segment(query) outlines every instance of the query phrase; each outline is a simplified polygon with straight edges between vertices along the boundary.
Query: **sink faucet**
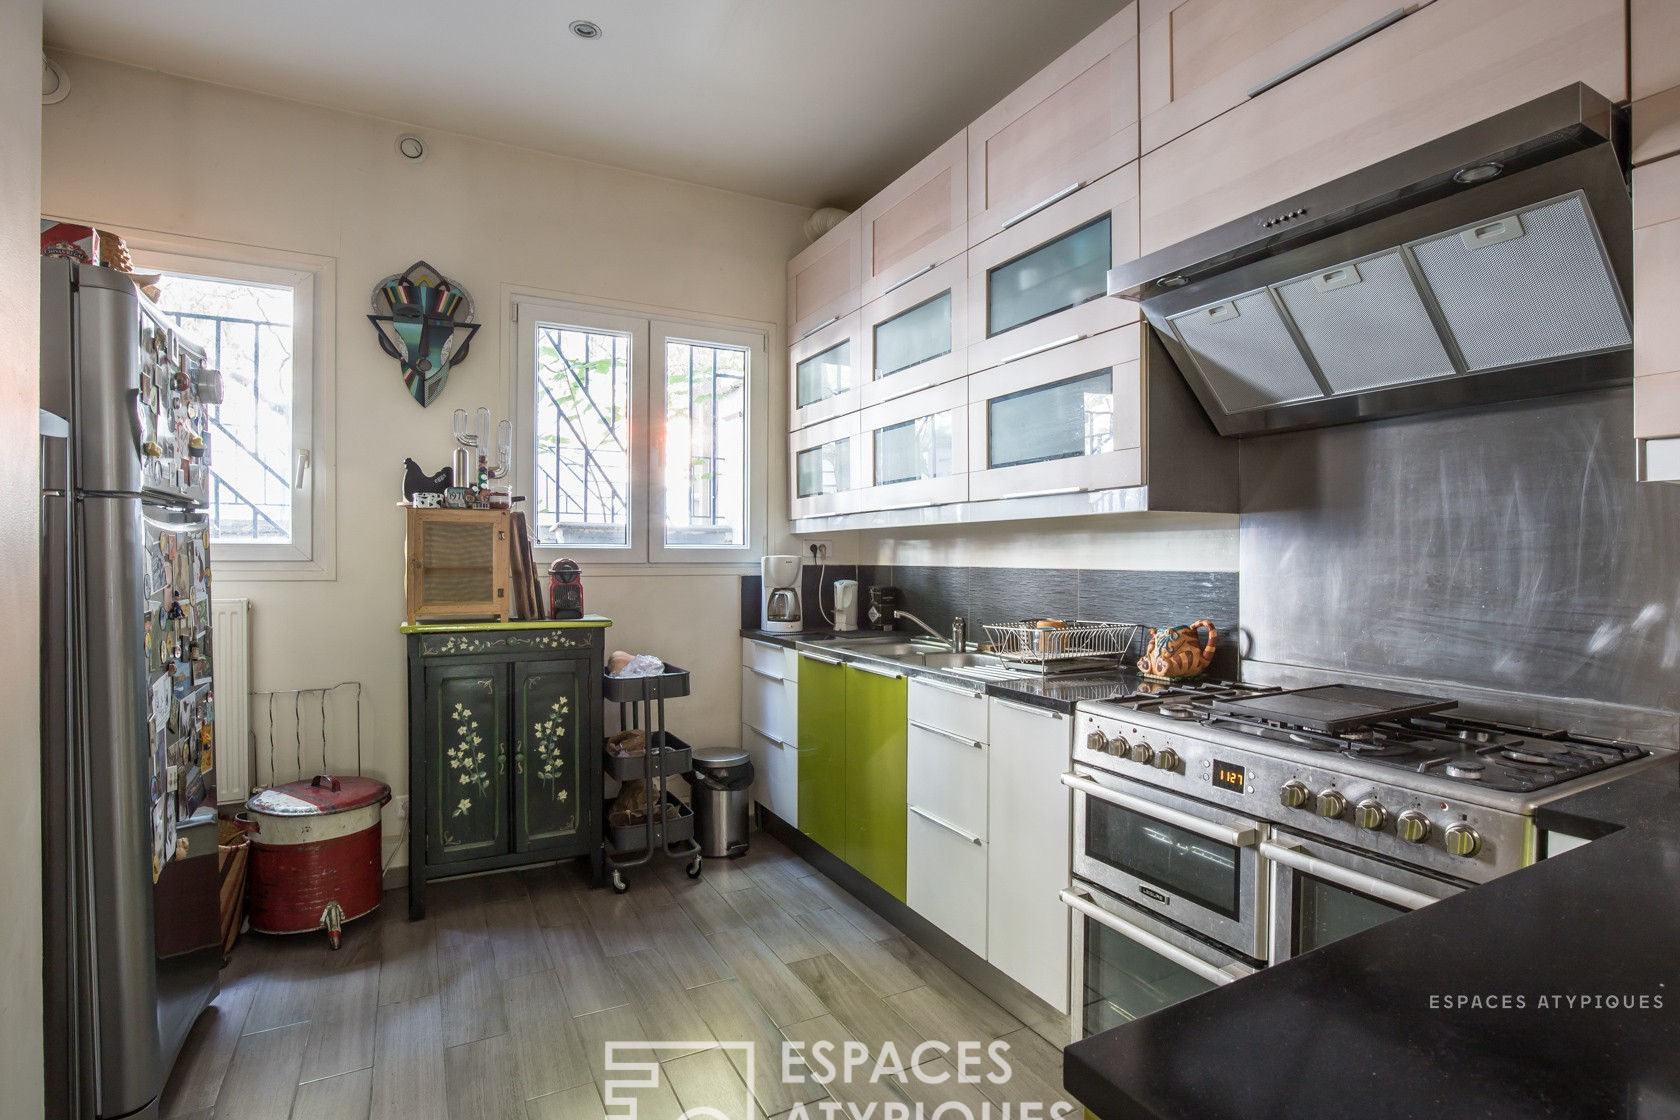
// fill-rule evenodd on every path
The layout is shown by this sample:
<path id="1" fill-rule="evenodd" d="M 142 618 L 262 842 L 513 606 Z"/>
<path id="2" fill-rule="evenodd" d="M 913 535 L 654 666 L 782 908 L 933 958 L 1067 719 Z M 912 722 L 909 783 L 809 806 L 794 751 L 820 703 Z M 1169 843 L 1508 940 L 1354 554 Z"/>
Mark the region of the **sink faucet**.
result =
<path id="1" fill-rule="evenodd" d="M 894 613 L 897 619 L 905 619 L 913 623 L 932 638 L 950 645 L 954 651 L 958 649 L 951 639 L 947 639 L 931 626 L 913 614 L 902 609 L 896 609 Z"/>
<path id="2" fill-rule="evenodd" d="M 961 653 L 966 651 L 967 642 L 966 633 L 966 620 L 964 616 L 958 615 L 953 618 L 951 636 L 950 640 L 954 652 Z"/>

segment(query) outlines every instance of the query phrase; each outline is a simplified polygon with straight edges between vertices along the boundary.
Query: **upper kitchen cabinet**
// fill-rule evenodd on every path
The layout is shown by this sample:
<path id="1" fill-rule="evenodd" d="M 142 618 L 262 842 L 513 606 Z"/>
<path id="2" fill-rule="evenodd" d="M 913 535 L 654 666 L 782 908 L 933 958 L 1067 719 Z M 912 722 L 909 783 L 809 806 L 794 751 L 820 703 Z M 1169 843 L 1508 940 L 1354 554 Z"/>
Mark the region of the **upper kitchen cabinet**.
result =
<path id="1" fill-rule="evenodd" d="M 915 278 L 864 307 L 859 330 L 864 344 L 860 376 L 862 404 L 869 406 L 959 377 L 966 372 L 967 318 L 969 311 L 965 261 L 959 257 Z"/>
<path id="2" fill-rule="evenodd" d="M 1680 48 L 1680 4 L 1673 0 L 1630 0 L 1633 161 L 1641 164 L 1680 151 Z"/>
<path id="3" fill-rule="evenodd" d="M 809 335 L 836 322 L 861 306 L 861 281 L 860 216 L 854 212 L 788 262 L 788 308 L 789 336 L 795 345 Z"/>
<path id="4" fill-rule="evenodd" d="M 1635 424 L 1640 478 L 1654 481 L 1680 481 L 1680 321 L 1672 311 L 1680 302 L 1680 155 L 1638 167 L 1634 170 L 1634 282 L 1636 295 L 1634 320 Z"/>
<path id="5" fill-rule="evenodd" d="M 1147 153 L 1240 104 L 1290 70 L 1364 33 L 1373 33 L 1397 12 L 1397 0 L 1139 0 L 1139 101 L 1141 150 Z"/>
<path id="6" fill-rule="evenodd" d="M 789 365 L 792 382 L 790 431 L 858 410 L 861 400 L 862 339 L 859 332 L 860 313 L 853 312 L 796 340 L 790 349 Z"/>
<path id="7" fill-rule="evenodd" d="M 1015 225 L 968 253 L 968 325 L 972 338 L 967 353 L 967 369 L 972 372 L 1016 360 L 1136 321 L 1136 304 L 1106 297 L 1106 269 L 1138 256 L 1137 164 L 1133 161 L 1098 182 Z"/>
<path id="8" fill-rule="evenodd" d="M 968 173 L 967 242 L 971 247 L 1019 223 L 1138 157 L 1137 107 L 1137 7 L 1128 6 L 973 123 L 968 130 Z"/>
<path id="9" fill-rule="evenodd" d="M 1612 101 L 1627 97 L 1626 15 L 1622 0 L 1439 0 L 1143 156 L 1140 164 L 1141 252 L 1158 250 L 1574 82 L 1582 82 Z"/>
<path id="10" fill-rule="evenodd" d="M 966 236 L 968 143 L 966 131 L 948 141 L 859 209 L 862 270 L 862 300 L 866 303 L 882 297 L 962 253 L 967 246 Z"/>

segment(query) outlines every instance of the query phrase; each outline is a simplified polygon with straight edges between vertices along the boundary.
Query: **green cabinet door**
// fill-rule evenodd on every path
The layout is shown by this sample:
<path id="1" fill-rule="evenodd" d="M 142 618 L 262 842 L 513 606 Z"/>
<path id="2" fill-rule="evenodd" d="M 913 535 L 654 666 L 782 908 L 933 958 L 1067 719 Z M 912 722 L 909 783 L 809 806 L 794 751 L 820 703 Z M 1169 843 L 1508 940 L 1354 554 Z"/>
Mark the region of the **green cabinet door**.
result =
<path id="1" fill-rule="evenodd" d="M 509 794 L 508 775 L 509 720 L 506 705 L 509 676 L 507 663 L 467 663 L 433 666 L 426 669 L 428 777 L 433 792 L 427 798 L 427 863 L 449 863 L 501 854 L 507 850 Z"/>
<path id="2" fill-rule="evenodd" d="M 801 655 L 798 688 L 798 728 L 797 817 L 799 830 L 831 852 L 844 858 L 846 807 L 847 692 L 846 670 L 840 664 Z"/>
<path id="3" fill-rule="evenodd" d="M 899 900 L 905 900 L 907 852 L 906 821 L 907 787 L 907 680 L 901 676 L 884 675 L 851 665 L 846 668 L 845 841 L 839 853 L 846 861 Z M 802 667 L 801 692 L 805 688 Z"/>
<path id="4" fill-rule="evenodd" d="M 515 852 L 572 846 L 573 839 L 594 820 L 587 751 L 601 749 L 587 734 L 593 723 L 592 705 L 599 696 L 592 657 L 514 662 L 513 830 Z"/>

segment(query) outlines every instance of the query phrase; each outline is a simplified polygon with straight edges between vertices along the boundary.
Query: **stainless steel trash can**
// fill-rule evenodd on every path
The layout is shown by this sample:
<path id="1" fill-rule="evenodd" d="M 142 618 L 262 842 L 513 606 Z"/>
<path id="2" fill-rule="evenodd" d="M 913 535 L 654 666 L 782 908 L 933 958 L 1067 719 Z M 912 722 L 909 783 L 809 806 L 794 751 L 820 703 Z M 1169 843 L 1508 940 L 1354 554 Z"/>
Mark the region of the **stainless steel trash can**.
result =
<path id="1" fill-rule="evenodd" d="M 748 850 L 750 787 L 754 779 L 754 768 L 746 751 L 731 746 L 693 749 L 693 808 L 695 816 L 695 834 L 704 857 L 738 857 Z"/>

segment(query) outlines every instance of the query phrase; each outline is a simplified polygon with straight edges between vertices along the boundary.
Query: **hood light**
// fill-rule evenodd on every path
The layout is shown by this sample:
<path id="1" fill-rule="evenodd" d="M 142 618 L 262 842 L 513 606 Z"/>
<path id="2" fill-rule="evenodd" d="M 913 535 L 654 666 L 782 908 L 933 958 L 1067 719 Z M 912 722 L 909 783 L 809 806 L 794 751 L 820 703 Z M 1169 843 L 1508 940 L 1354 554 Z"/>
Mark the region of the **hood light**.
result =
<path id="1" fill-rule="evenodd" d="M 1504 169 L 1502 164 L 1495 162 L 1491 162 L 1463 168 L 1454 173 L 1453 179 L 1461 185 L 1474 185 L 1488 181 L 1500 175 Z"/>

